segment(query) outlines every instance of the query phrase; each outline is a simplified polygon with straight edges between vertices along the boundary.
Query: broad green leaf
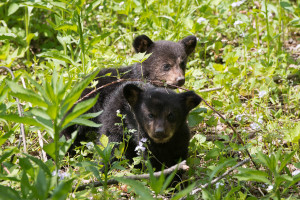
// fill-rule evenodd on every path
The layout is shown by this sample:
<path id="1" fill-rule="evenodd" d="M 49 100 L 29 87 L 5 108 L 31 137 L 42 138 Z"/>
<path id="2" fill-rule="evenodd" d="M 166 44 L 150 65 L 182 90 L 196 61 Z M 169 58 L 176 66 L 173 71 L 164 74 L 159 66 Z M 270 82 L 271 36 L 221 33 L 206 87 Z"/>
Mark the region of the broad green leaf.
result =
<path id="1" fill-rule="evenodd" d="M 124 177 L 115 177 L 115 178 L 117 181 L 127 185 L 130 186 L 133 191 L 140 196 L 141 199 L 146 200 L 152 200 L 154 199 L 150 190 L 146 187 L 140 182 L 135 180 L 123 178 Z"/>
<path id="2" fill-rule="evenodd" d="M 7 200 L 19 200 L 19 199 L 21 200 L 21 198 L 17 191 L 11 188 L 12 187 L 8 187 L 1 185 L 0 186 L 0 199 Z"/>
<path id="3" fill-rule="evenodd" d="M 192 191 L 196 184 L 197 183 L 192 183 L 192 184 L 188 186 L 188 187 L 184 189 L 179 191 L 175 196 L 170 199 L 172 200 L 177 200 L 182 198 L 186 196 Z"/>
<path id="4" fill-rule="evenodd" d="M 217 163 L 219 164 L 215 167 L 210 175 L 210 180 L 212 180 L 215 175 L 221 170 L 227 167 L 228 166 L 232 165 L 237 162 L 236 161 L 234 158 L 230 158 L 232 159 L 229 159 L 221 163 Z"/>
<path id="5" fill-rule="evenodd" d="M 66 97 L 65 97 L 61 107 L 63 107 L 67 106 L 67 110 L 69 110 L 74 104 L 78 99 L 80 96 L 82 92 L 96 76 L 98 74 L 99 70 L 97 70 L 88 76 L 74 87 L 72 89 Z"/>
<path id="6" fill-rule="evenodd" d="M 89 113 L 83 114 L 79 117 L 82 118 L 88 119 L 97 117 L 103 112 L 101 109 L 101 111 L 94 113 Z"/>
<path id="7" fill-rule="evenodd" d="M 3 163 L 5 159 L 6 159 L 11 155 L 13 154 L 16 149 L 13 149 L 5 152 L 3 152 L 3 156 L 2 154 L 0 158 L 0 163 Z"/>
<path id="8" fill-rule="evenodd" d="M 7 15 L 9 16 L 14 13 L 19 9 L 20 5 L 16 3 L 12 3 L 12 5 L 11 3 L 8 9 L 8 14 Z"/>
<path id="9" fill-rule="evenodd" d="M 30 183 L 27 175 L 25 170 L 23 170 L 22 175 L 21 182 L 21 186 L 22 198 L 25 199 L 29 199 L 28 196 L 29 193 L 30 195 L 30 191 L 32 190 L 32 187 Z"/>
<path id="10" fill-rule="evenodd" d="M 106 148 L 108 146 L 109 140 L 109 139 L 106 135 L 102 134 L 100 138 L 100 142 L 103 147 Z"/>
<path id="11" fill-rule="evenodd" d="M 42 98 L 38 95 L 36 94 L 32 91 L 28 89 L 24 89 L 24 88 L 20 86 L 16 83 L 12 81 L 7 81 L 7 83 L 11 90 L 13 96 L 18 97 L 18 98 L 31 103 L 34 105 L 40 106 L 43 107 L 47 107 L 47 103 L 44 102 Z"/>
<path id="12" fill-rule="evenodd" d="M 18 37 L 14 34 L 12 33 L 0 33 L 0 40 L 4 40 L 8 39 L 12 40 Z"/>
<path id="13" fill-rule="evenodd" d="M 29 76 L 31 75 L 28 75 L 27 73 L 25 74 L 27 79 L 32 83 L 39 92 L 42 96 L 46 104 L 47 103 L 48 105 L 52 104 L 50 102 L 50 100 L 47 94 L 46 93 L 45 89 L 41 86 L 42 85 L 38 83 Z"/>
<path id="14" fill-rule="evenodd" d="M 65 128 L 69 126 L 74 124 L 83 125 L 91 127 L 95 127 L 96 128 L 101 126 L 101 124 L 98 124 L 90 120 L 82 118 L 77 118 L 73 120 L 68 124 L 64 127 L 62 128 Z"/>
<path id="15" fill-rule="evenodd" d="M 51 176 L 51 173 L 48 167 L 47 168 L 47 164 L 46 166 L 43 161 L 39 159 L 28 154 L 24 154 L 24 155 L 35 163 L 42 169 L 43 169 L 44 172 L 49 176 Z"/>
<path id="16" fill-rule="evenodd" d="M 62 128 L 74 119 L 78 117 L 82 114 L 84 113 L 94 106 L 97 101 L 99 94 L 95 97 L 82 102 L 78 103 L 74 108 L 71 113 L 67 115 L 62 125 Z"/>
<path id="17" fill-rule="evenodd" d="M 248 169 L 239 168 L 240 173 L 235 175 L 234 177 L 241 181 L 254 181 L 266 183 L 270 185 L 271 185 L 271 181 L 267 178 L 269 177 L 267 173 L 265 172 L 256 170 Z"/>
<path id="18" fill-rule="evenodd" d="M 63 24 L 58 26 L 54 29 L 57 30 L 61 30 L 65 31 L 70 30 L 77 32 L 77 25 L 73 24 Z"/>
<path id="19" fill-rule="evenodd" d="M 284 156 L 284 160 L 280 163 L 280 167 L 278 171 L 279 172 L 281 172 L 284 167 L 290 162 L 296 152 L 297 151 L 294 151 L 289 154 Z"/>
<path id="20" fill-rule="evenodd" d="M 72 65 L 76 66 L 76 63 L 72 62 L 74 61 L 69 57 L 65 55 L 63 55 L 63 53 L 56 51 L 49 51 L 47 52 L 41 53 L 36 56 L 41 57 L 43 57 L 55 59 L 60 60 Z"/>
<path id="21" fill-rule="evenodd" d="M 37 178 L 34 186 L 35 188 L 38 199 L 46 199 L 46 198 L 48 195 L 48 181 L 47 181 L 45 173 L 43 169 L 41 167 L 37 176 Z"/>
<path id="22" fill-rule="evenodd" d="M 270 158 L 260 151 L 260 152 L 257 153 L 257 157 L 261 163 L 263 163 L 266 167 L 271 168 L 272 168 L 271 163 L 271 162 Z"/>
<path id="23" fill-rule="evenodd" d="M 8 131 L 10 132 L 3 134 L 5 135 L 0 136 L 0 146 L 2 146 L 6 141 L 14 132 L 12 131 Z"/>
<path id="24" fill-rule="evenodd" d="M 53 142 L 48 144 L 47 144 L 43 146 L 43 150 L 54 160 L 56 160 L 55 151 L 55 143 Z"/>
<path id="25" fill-rule="evenodd" d="M 100 175 L 100 171 L 97 167 L 93 166 L 89 166 L 85 167 L 86 170 L 92 172 L 97 179 L 98 181 L 103 182 L 101 176 Z"/>
<path id="26" fill-rule="evenodd" d="M 54 200 L 63 200 L 67 199 L 68 196 L 71 191 L 72 187 L 72 182 L 73 184 L 74 179 L 72 179 L 65 181 L 61 181 L 58 186 L 54 189 L 51 199 Z"/>
<path id="27" fill-rule="evenodd" d="M 6 115 L 0 114 L 0 118 L 17 123 L 22 123 L 35 126 L 42 127 L 44 127 L 41 124 L 31 117 L 29 117 L 25 116 L 21 117 L 18 115 L 14 114 L 10 114 Z"/>
<path id="28" fill-rule="evenodd" d="M 225 67 L 224 65 L 218 64 L 213 64 L 213 68 L 217 71 L 224 71 Z"/>

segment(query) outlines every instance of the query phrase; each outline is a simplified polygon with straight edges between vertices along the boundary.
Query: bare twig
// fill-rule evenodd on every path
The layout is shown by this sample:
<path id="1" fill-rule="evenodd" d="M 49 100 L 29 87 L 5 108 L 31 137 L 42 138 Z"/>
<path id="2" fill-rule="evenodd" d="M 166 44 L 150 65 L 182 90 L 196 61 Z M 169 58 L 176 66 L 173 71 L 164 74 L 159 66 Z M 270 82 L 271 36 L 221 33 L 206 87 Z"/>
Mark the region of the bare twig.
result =
<path id="1" fill-rule="evenodd" d="M 186 161 L 184 159 L 184 161 L 169 168 L 162 171 L 156 172 L 155 171 L 153 175 L 156 177 L 160 177 L 161 175 L 162 174 L 167 175 L 172 173 L 172 172 L 176 170 L 181 170 L 186 171 L 190 168 L 186 165 Z M 73 192 L 77 191 L 81 191 L 89 187 L 96 187 L 103 186 L 103 183 L 101 182 L 93 182 L 93 183 L 82 185 L 76 188 L 77 187 L 73 187 L 72 190 Z M 150 174 L 142 174 L 140 175 L 124 176 L 125 178 L 135 180 L 145 179 L 149 179 L 150 178 Z M 117 184 L 118 182 L 118 181 L 114 179 L 110 179 L 109 181 L 108 179 L 107 185 Z"/>
<path id="2" fill-rule="evenodd" d="M 27 153 L 26 141 L 25 134 L 24 124 L 22 123 L 20 123 L 20 129 L 21 135 L 18 146 L 19 149 L 22 142 L 23 139 L 24 152 Z M 20 103 L 19 104 L 19 99 L 15 97 L 17 103 L 18 113 L 21 118 L 23 115 L 22 110 L 23 112 L 23 110 Z M 0 66 L 0 68 L 4 69 L 10 72 L 10 73 L 12 77 L 12 79 L 15 79 L 15 77 L 13 73 L 9 68 L 2 66 Z"/>
<path id="3" fill-rule="evenodd" d="M 224 87 L 218 87 L 214 88 L 210 88 L 197 91 L 199 92 L 209 92 L 219 90 L 220 90 Z"/>
<path id="4" fill-rule="evenodd" d="M 190 195 L 194 195 L 202 191 L 202 189 L 206 188 L 210 185 L 212 185 L 216 183 L 220 180 L 222 179 L 238 167 L 250 161 L 250 158 L 248 158 L 240 162 L 233 167 L 228 170 L 220 176 L 216 178 L 209 183 L 207 183 L 191 191 Z"/>

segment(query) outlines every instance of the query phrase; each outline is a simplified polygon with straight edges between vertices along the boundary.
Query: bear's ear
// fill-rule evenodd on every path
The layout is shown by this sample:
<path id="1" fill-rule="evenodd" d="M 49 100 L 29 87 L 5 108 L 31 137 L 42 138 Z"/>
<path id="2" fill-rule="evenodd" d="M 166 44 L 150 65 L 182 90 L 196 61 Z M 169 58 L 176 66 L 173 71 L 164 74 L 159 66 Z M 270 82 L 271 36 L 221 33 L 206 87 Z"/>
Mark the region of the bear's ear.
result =
<path id="1" fill-rule="evenodd" d="M 195 48 L 197 43 L 197 40 L 195 36 L 191 35 L 192 36 L 188 36 L 180 41 L 179 42 L 183 44 L 185 49 L 185 51 L 187 55 L 191 54 Z"/>
<path id="2" fill-rule="evenodd" d="M 133 84 L 127 84 L 123 89 L 123 93 L 125 98 L 132 107 L 135 106 L 139 99 L 140 94 L 143 90 L 141 89 L 137 86 Z"/>
<path id="3" fill-rule="evenodd" d="M 147 51 L 148 49 L 153 43 L 151 39 L 145 35 L 141 35 L 139 36 L 138 36 L 134 39 L 133 44 L 134 50 L 135 48 L 136 53 L 142 53 Z"/>
<path id="4" fill-rule="evenodd" d="M 183 101 L 183 103 L 185 106 L 188 112 L 194 108 L 199 105 L 202 100 L 200 96 L 199 96 L 193 91 L 189 91 L 187 92 L 182 93 L 179 95 L 182 95 L 184 103 Z"/>

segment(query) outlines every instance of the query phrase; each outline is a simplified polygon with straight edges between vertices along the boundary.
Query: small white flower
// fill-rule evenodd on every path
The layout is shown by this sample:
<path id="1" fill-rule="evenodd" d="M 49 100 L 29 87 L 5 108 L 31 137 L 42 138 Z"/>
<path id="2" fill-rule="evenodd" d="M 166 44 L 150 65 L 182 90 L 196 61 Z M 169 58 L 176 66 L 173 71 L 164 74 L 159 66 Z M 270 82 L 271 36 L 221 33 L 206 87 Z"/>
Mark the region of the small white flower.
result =
<path id="1" fill-rule="evenodd" d="M 234 26 L 236 27 L 238 25 L 243 24 L 243 22 L 239 20 L 238 20 L 234 22 Z"/>
<path id="2" fill-rule="evenodd" d="M 240 37 L 245 37 L 245 33 L 243 31 L 240 35 Z"/>
<path id="3" fill-rule="evenodd" d="M 235 2 L 230 5 L 233 7 L 238 7 L 246 1 L 244 0 L 236 2 Z"/>
<path id="4" fill-rule="evenodd" d="M 154 35 L 158 34 L 158 31 L 154 31 L 153 33 Z"/>
<path id="5" fill-rule="evenodd" d="M 139 17 L 135 17 L 137 18 L 134 18 L 134 20 L 136 23 L 139 19 Z"/>
<path id="6" fill-rule="evenodd" d="M 243 116 L 245 115 L 242 114 L 238 114 L 240 115 L 236 115 L 236 119 L 237 121 L 241 121 Z"/>
<path id="7" fill-rule="evenodd" d="M 148 141 L 147 138 L 142 138 L 141 141 L 142 143 L 146 143 Z"/>
<path id="8" fill-rule="evenodd" d="M 300 174 L 300 170 L 299 169 L 292 172 L 292 176 L 296 176 L 296 175 Z"/>
<path id="9" fill-rule="evenodd" d="M 264 52 L 264 50 L 263 49 L 259 49 L 258 52 L 259 54 L 263 54 Z"/>
<path id="10" fill-rule="evenodd" d="M 250 126 L 253 130 L 260 130 L 260 125 L 254 122 L 255 123 L 251 123 Z"/>
<path id="11" fill-rule="evenodd" d="M 124 3 L 124 1 L 123 1 L 119 3 L 120 8 Z"/>
<path id="12" fill-rule="evenodd" d="M 96 19 L 100 20 L 99 19 L 102 17 L 100 15 L 96 15 Z"/>
<path id="13" fill-rule="evenodd" d="M 201 24 L 203 22 L 207 21 L 205 18 L 201 17 L 199 19 L 198 17 L 197 23 Z"/>
<path id="14" fill-rule="evenodd" d="M 63 171 L 59 170 L 58 173 L 59 180 L 62 180 L 67 177 L 70 177 L 70 174 L 66 172 L 61 172 Z M 56 176 L 56 171 L 53 171 L 52 174 L 52 176 Z"/>
<path id="15" fill-rule="evenodd" d="M 100 11 L 101 10 L 105 7 L 103 6 L 100 6 L 98 7 Z"/>
<path id="16" fill-rule="evenodd" d="M 298 44 L 295 48 L 295 50 L 299 50 L 298 49 L 300 50 L 300 44 Z"/>
<path id="17" fill-rule="evenodd" d="M 258 123 L 263 124 L 263 116 L 260 116 L 258 120 Z"/>
<path id="18" fill-rule="evenodd" d="M 85 8 L 88 8 L 89 6 L 89 4 L 86 4 Z"/>
<path id="19" fill-rule="evenodd" d="M 93 142 L 88 142 L 86 145 L 86 146 L 89 150 L 93 149 L 94 145 Z"/>
<path id="20" fill-rule="evenodd" d="M 267 91 L 263 91 L 265 90 L 261 91 L 260 91 L 258 95 L 260 99 L 261 98 L 264 97 L 267 93 Z"/>
<path id="21" fill-rule="evenodd" d="M 120 114 L 120 110 L 119 109 L 115 112 L 118 114 Z"/>
<path id="22" fill-rule="evenodd" d="M 273 186 L 271 185 L 270 184 L 266 190 L 269 192 L 273 190 Z"/>
<path id="23" fill-rule="evenodd" d="M 220 188 L 219 187 L 219 186 L 223 186 L 225 184 L 223 183 L 217 182 L 216 185 L 216 189 Z"/>

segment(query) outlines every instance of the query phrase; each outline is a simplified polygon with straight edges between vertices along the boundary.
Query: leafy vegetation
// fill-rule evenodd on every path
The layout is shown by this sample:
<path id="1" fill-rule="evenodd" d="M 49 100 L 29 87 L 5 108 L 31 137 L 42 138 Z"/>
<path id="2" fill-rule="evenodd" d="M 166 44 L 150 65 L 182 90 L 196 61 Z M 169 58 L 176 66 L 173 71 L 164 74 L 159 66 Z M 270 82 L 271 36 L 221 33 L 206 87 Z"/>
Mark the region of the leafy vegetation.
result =
<path id="1" fill-rule="evenodd" d="M 300 153 L 299 149 L 300 129 L 300 53 L 300 4 L 295 1 L 282 0 L 276 1 L 197 0 L 107 1 L 103 0 L 53 1 L 11 1 L 7 0 L 0 3 L 0 65 L 13 70 L 15 79 L 3 68 L 1 69 L 0 102 L 0 164 L 0 199 L 99 199 L 103 198 L 112 199 L 129 198 L 158 199 L 167 198 L 179 199 L 187 195 L 187 199 L 299 199 L 300 181 Z M 78 102 L 81 93 L 92 81 L 99 69 L 141 62 L 143 55 L 134 55 L 131 45 L 134 37 L 141 34 L 145 34 L 154 40 L 168 40 L 177 41 L 188 35 L 195 35 L 198 39 L 196 50 L 190 58 L 186 72 L 185 88 L 196 91 L 232 124 L 244 141 L 245 145 L 236 140 L 237 136 L 218 115 L 204 104 L 189 115 L 189 124 L 194 135 L 190 143 L 190 156 L 187 162 L 190 168 L 187 172 L 187 185 L 186 189 L 167 187 L 173 177 L 154 177 L 151 166 L 141 171 L 130 165 L 122 158 L 123 144 L 115 154 L 118 159 L 109 170 L 108 166 L 113 144 L 109 144 L 106 137 L 101 138 L 102 147 L 83 142 L 83 146 L 76 149 L 78 154 L 72 158 L 65 154 L 72 141 L 59 137 L 60 131 L 74 123 L 84 124 L 95 127 L 100 126 L 89 120 L 101 113 L 84 114 L 95 102 L 97 98 Z M 257 170 L 252 162 L 247 164 L 220 180 L 216 185 L 212 184 L 193 195 L 188 195 L 192 190 L 210 182 L 240 161 L 248 158 L 245 149 L 249 151 L 257 165 Z M 144 173 L 150 173 L 150 180 L 132 180 L 121 177 L 125 174 Z M 84 183 L 99 181 L 102 187 L 89 187 L 82 191 L 76 190 Z M 26 142 L 20 145 L 22 140 L 20 128 L 25 124 Z M 16 97 L 19 98 L 23 108 L 23 114 L 19 117 Z M 117 180 L 124 185 L 108 185 L 110 179 Z M 205 88 L 223 88 L 208 92 L 202 92 Z M 136 163 L 146 162 L 137 158 Z M 45 152 L 52 158 L 47 160 Z M 75 109 L 69 111 L 75 103 Z"/>

